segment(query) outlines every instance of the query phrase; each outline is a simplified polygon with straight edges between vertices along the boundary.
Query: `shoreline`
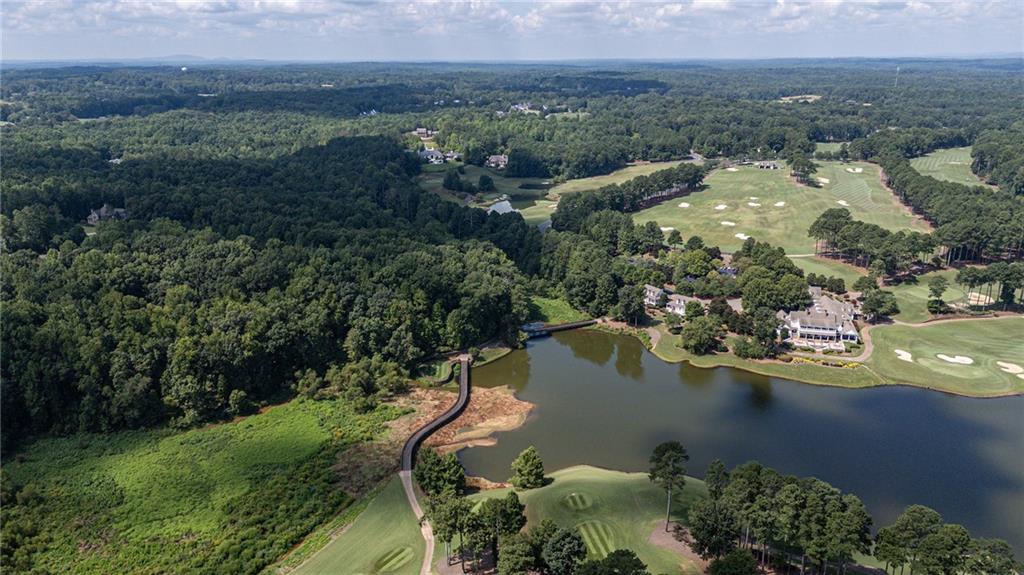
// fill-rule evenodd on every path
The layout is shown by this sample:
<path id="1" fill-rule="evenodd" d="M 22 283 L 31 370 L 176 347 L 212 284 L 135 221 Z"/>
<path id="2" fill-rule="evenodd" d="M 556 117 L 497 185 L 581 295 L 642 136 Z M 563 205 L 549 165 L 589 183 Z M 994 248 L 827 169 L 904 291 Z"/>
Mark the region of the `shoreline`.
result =
<path id="1" fill-rule="evenodd" d="M 884 387 L 902 387 L 935 392 L 953 396 L 974 399 L 994 399 L 1024 396 L 1024 391 L 989 394 L 978 394 L 938 388 L 900 381 L 888 381 L 864 363 L 845 359 L 841 356 L 835 356 L 835 360 L 856 364 L 857 368 L 830 367 L 815 363 L 790 363 L 779 361 L 758 361 L 739 358 L 730 352 L 705 356 L 692 356 L 682 350 L 686 355 L 678 357 L 672 357 L 658 351 L 661 336 L 653 346 L 649 343 L 654 340 L 646 329 L 638 328 L 618 328 L 599 323 L 588 328 L 617 335 L 623 335 L 637 338 L 647 351 L 662 361 L 671 364 L 686 363 L 693 367 L 701 369 L 731 368 L 767 377 L 775 377 L 809 385 L 856 390 Z M 845 370 L 850 371 L 863 370 L 868 373 L 871 380 L 860 384 L 846 384 L 828 380 L 811 377 L 799 373 L 795 366 L 802 366 L 838 371 Z M 951 321 L 991 320 L 1014 316 L 979 318 L 958 318 Z M 922 325 L 937 323 L 933 321 Z M 657 331 L 654 327 L 648 329 Z"/>

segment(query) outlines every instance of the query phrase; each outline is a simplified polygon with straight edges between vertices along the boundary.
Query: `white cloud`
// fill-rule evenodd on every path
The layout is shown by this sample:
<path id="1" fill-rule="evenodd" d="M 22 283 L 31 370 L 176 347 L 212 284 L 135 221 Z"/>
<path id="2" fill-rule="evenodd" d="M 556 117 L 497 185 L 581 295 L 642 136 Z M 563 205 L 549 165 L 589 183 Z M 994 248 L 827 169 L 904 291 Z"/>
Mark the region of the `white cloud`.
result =
<path id="1" fill-rule="evenodd" d="M 676 0 L 661 2 L 622 0 L 547 0 L 532 2 L 482 0 L 351 2 L 322 0 L 4 0 L 4 52 L 22 57 L 64 49 L 67 57 L 82 56 L 83 37 L 98 37 L 114 51 L 118 37 L 130 54 L 133 38 L 154 47 L 165 46 L 165 53 L 191 53 L 200 40 L 214 46 L 250 39 L 261 57 L 271 57 L 283 34 L 296 41 L 323 42 L 333 38 L 335 48 L 357 56 L 362 47 L 372 44 L 393 50 L 393 57 L 419 53 L 416 37 L 436 39 L 438 46 L 450 45 L 453 54 L 474 53 L 499 46 L 528 49 L 534 44 L 547 46 L 544 55 L 555 58 L 591 52 L 607 57 L 698 57 L 724 53 L 754 56 L 792 55 L 790 46 L 804 46 L 810 34 L 821 34 L 823 54 L 842 49 L 848 54 L 872 53 L 888 48 L 892 54 L 962 51 L 971 52 L 983 45 L 1007 51 L 1020 50 L 1024 5 L 1018 0 Z M 660 46 L 659 54 L 640 53 L 638 46 Z M 755 46 L 778 46 L 778 53 L 766 53 Z M 702 41 L 682 48 L 692 38 Z M 694 52 L 700 46 L 707 54 Z"/>

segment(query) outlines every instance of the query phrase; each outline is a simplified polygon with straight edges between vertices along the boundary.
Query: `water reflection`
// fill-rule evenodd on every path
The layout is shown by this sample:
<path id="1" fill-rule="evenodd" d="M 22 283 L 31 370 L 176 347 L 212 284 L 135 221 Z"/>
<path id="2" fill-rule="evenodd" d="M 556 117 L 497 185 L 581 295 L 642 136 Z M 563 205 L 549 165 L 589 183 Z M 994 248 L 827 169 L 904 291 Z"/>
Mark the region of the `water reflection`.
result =
<path id="1" fill-rule="evenodd" d="M 691 453 L 690 469 L 700 473 L 713 458 L 720 458 L 731 466 L 754 458 L 787 474 L 814 475 L 861 496 L 879 524 L 886 524 L 909 503 L 921 503 L 938 509 L 947 521 L 965 524 L 980 536 L 1002 536 L 1024 550 L 1024 398 L 974 400 L 907 388 L 851 390 L 806 385 L 729 369 L 702 369 L 664 363 L 645 351 L 636 339 L 593 331 L 577 331 L 534 342 L 500 361 L 473 371 L 474 385 L 512 385 L 523 398 L 541 406 L 534 417 L 520 429 L 499 435 L 497 446 L 463 451 L 460 455 L 469 472 L 505 480 L 512 458 L 528 445 L 536 445 L 550 470 L 581 463 L 634 471 L 645 471 L 649 452 L 658 442 L 679 438 Z"/>

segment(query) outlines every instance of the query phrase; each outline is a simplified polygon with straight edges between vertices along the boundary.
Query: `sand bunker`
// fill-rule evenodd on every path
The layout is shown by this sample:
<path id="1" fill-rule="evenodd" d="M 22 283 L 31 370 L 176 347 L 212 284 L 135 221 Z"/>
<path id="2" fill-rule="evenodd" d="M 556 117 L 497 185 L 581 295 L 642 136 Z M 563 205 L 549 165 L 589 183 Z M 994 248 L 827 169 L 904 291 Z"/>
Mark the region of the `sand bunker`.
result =
<path id="1" fill-rule="evenodd" d="M 847 207 L 850 205 L 847 201 L 843 200 L 838 200 L 837 203 L 842 206 Z"/>
<path id="2" fill-rule="evenodd" d="M 669 232 L 675 230 L 675 228 L 673 227 L 660 227 L 660 230 L 664 232 Z"/>
<path id="3" fill-rule="evenodd" d="M 971 293 L 968 302 L 971 305 L 988 305 L 993 303 L 993 298 L 987 295 L 979 293 Z"/>
<path id="4" fill-rule="evenodd" d="M 826 178 L 822 178 L 820 177 L 816 180 L 820 183 L 826 184 L 830 184 L 830 180 Z"/>
<path id="5" fill-rule="evenodd" d="M 759 197 L 749 197 L 750 200 L 754 200 L 755 201 L 759 199 Z"/>
<path id="6" fill-rule="evenodd" d="M 779 201 L 781 202 L 777 202 L 773 205 L 776 207 L 782 207 L 786 205 L 786 202 L 784 201 Z"/>
<path id="7" fill-rule="evenodd" d="M 686 202 L 680 202 L 682 203 L 678 204 L 678 207 L 683 208 L 689 208 L 690 206 L 690 204 Z"/>
<path id="8" fill-rule="evenodd" d="M 738 171 L 738 169 L 733 167 L 728 167 L 730 168 L 726 168 L 727 171 L 734 172 Z"/>
<path id="9" fill-rule="evenodd" d="M 725 204 L 720 204 L 716 206 L 713 208 L 716 210 L 723 210 L 727 208 L 728 206 Z"/>
<path id="10" fill-rule="evenodd" d="M 737 238 L 745 241 L 746 240 L 750 238 L 748 237 L 751 237 L 746 234 L 742 233 L 739 233 L 735 234 L 736 239 Z"/>
<path id="11" fill-rule="evenodd" d="M 846 168 L 846 171 L 850 173 L 861 173 L 863 172 L 863 168 L 857 167 L 855 168 Z"/>
<path id="12" fill-rule="evenodd" d="M 729 221 L 723 221 L 722 220 L 721 225 L 726 226 L 733 226 L 737 225 L 733 222 Z"/>
<path id="13" fill-rule="evenodd" d="M 752 202 L 748 202 L 747 205 L 751 207 L 761 207 L 761 205 L 760 203 Z"/>
<path id="14" fill-rule="evenodd" d="M 1016 375 L 1020 374 L 1024 374 L 1024 367 L 1014 363 L 1000 361 L 996 361 L 996 363 L 1000 368 L 1003 371 L 1007 373 Z"/>
<path id="15" fill-rule="evenodd" d="M 950 363 L 958 364 L 963 365 L 970 365 L 974 363 L 974 361 L 971 357 L 956 355 L 958 356 L 949 356 L 945 354 L 937 354 L 936 357 Z"/>
<path id="16" fill-rule="evenodd" d="M 909 362 L 913 362 L 913 358 L 911 353 L 901 349 L 895 349 L 894 351 L 897 356 L 897 358 L 903 361 Z"/>

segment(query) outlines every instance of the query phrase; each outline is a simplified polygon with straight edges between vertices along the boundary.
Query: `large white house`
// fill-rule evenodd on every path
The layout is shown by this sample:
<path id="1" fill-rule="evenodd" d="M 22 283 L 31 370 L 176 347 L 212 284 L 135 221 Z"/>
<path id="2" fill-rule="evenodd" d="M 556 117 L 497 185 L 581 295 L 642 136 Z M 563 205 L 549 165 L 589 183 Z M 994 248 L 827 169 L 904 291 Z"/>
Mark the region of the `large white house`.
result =
<path id="1" fill-rule="evenodd" d="M 666 293 L 664 289 L 650 284 L 644 284 L 644 305 L 648 307 L 657 307 L 660 299 Z"/>
<path id="2" fill-rule="evenodd" d="M 789 332 L 792 343 L 819 347 L 837 344 L 841 346 L 842 342 L 859 342 L 859 334 L 853 321 L 861 316 L 860 310 L 853 304 L 822 295 L 820 287 L 811 287 L 812 305 L 806 310 L 787 312 L 779 311 L 777 315 Z"/>
<path id="3" fill-rule="evenodd" d="M 668 300 L 666 304 L 666 311 L 680 316 L 685 317 L 686 311 L 685 309 L 688 302 L 694 301 L 703 304 L 699 298 L 677 294 L 668 295 Z"/>

